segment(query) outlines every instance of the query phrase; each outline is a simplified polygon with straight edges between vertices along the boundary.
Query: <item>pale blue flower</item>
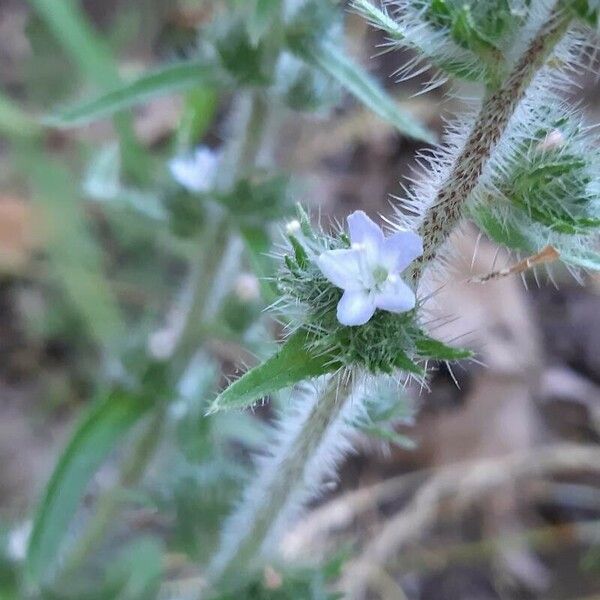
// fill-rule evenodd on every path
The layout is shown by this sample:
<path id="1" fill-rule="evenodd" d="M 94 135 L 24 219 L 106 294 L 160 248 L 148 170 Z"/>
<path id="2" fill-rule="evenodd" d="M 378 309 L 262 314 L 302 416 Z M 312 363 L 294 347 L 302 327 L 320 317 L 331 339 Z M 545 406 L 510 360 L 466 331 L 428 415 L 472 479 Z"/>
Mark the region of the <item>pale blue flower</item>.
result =
<path id="1" fill-rule="evenodd" d="M 377 308 L 396 313 L 406 312 L 414 308 L 416 301 L 414 291 L 401 279 L 400 274 L 418 257 L 423 253 L 421 236 L 409 231 L 399 231 L 386 238 L 381 228 L 376 224 L 362 211 L 356 211 L 347 218 L 350 234 L 351 248 L 325 251 L 318 257 L 317 264 L 327 279 L 336 286 L 344 290 L 342 297 L 337 306 L 337 318 L 342 325 L 355 326 L 365 324 L 373 315 Z"/>
<path id="2" fill-rule="evenodd" d="M 169 163 L 169 168 L 174 179 L 181 185 L 191 192 L 199 193 L 208 191 L 213 185 L 218 166 L 219 156 L 216 152 L 205 146 L 199 146 L 193 153 L 173 158 Z"/>

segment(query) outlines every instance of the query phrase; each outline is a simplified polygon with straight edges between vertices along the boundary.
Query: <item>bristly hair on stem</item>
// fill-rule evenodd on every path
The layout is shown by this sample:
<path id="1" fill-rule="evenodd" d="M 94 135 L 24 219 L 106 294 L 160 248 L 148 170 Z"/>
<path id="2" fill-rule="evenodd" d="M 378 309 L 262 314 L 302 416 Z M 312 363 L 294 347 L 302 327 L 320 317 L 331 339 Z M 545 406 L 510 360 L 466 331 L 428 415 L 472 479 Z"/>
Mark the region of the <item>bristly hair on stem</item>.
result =
<path id="1" fill-rule="evenodd" d="M 439 249 L 459 223 L 464 214 L 465 203 L 477 185 L 488 160 L 500 141 L 534 77 L 538 79 L 536 88 L 544 85 L 544 64 L 569 27 L 572 17 L 559 2 L 547 21 L 534 36 L 525 52 L 503 83 L 485 99 L 472 127 L 462 144 L 456 137 L 451 141 L 449 148 L 458 150 L 458 156 L 444 152 L 438 154 L 430 161 L 435 179 L 441 182 L 437 191 L 422 185 L 415 188 L 409 201 L 409 206 L 418 209 L 419 232 L 423 238 L 424 252 L 413 266 L 413 280 L 418 281 L 424 268 L 435 259 Z M 546 85 L 555 81 L 551 78 L 547 78 Z M 427 196 L 431 197 L 433 191 L 432 201 L 427 201 Z M 428 207 L 423 211 L 424 204 Z"/>
<path id="2" fill-rule="evenodd" d="M 409 269 L 415 289 L 425 268 L 439 261 L 440 250 L 465 216 L 476 217 L 498 197 L 507 204 L 502 210 L 521 210 L 538 226 L 561 235 L 583 235 L 600 224 L 599 189 L 591 185 L 589 174 L 597 162 L 581 158 L 588 151 L 580 127 L 568 113 L 565 122 L 556 107 L 564 107 L 558 95 L 569 80 L 569 71 L 581 64 L 581 36 L 571 28 L 577 13 L 569 0 L 528 2 L 500 0 L 487 3 L 422 0 L 390 2 L 391 12 L 376 8 L 366 0 L 355 0 L 354 7 L 389 34 L 392 43 L 400 42 L 418 49 L 442 71 L 482 83 L 486 91 L 479 113 L 450 127 L 445 146 L 423 158 L 428 167 L 427 181 L 417 182 L 396 214 L 395 226 L 417 231 L 423 239 L 423 255 Z M 225 527 L 220 550 L 208 572 L 214 585 L 220 586 L 238 579 L 241 567 L 253 569 L 272 547 L 281 531 L 334 472 L 341 456 L 352 448 L 350 436 L 356 416 L 365 411 L 365 396 L 352 380 L 352 376 L 361 378 L 394 375 L 398 369 L 421 376 L 425 375 L 417 361 L 454 360 L 467 356 L 427 336 L 419 324 L 420 305 L 400 315 L 377 311 L 368 322 L 350 328 L 337 322 L 334 311 L 342 293 L 317 268 L 319 253 L 347 251 L 351 241 L 342 230 L 331 236 L 313 228 L 302 210 L 298 219 L 291 224 L 277 282 L 282 299 L 277 303 L 308 358 L 325 357 L 321 393 L 296 404 L 293 412 L 283 415 L 271 453 L 259 461 L 257 475 Z M 536 186 L 544 186 L 550 200 L 542 208 L 528 186 L 533 176 Z M 576 189 L 577 197 L 567 202 L 557 196 Z M 436 50 L 452 50 L 438 61 L 431 54 Z M 428 43 L 419 42 L 418 30 L 425 31 Z M 544 102 L 554 104 L 552 110 L 543 109 Z M 402 25 L 394 19 L 401 14 Z"/>

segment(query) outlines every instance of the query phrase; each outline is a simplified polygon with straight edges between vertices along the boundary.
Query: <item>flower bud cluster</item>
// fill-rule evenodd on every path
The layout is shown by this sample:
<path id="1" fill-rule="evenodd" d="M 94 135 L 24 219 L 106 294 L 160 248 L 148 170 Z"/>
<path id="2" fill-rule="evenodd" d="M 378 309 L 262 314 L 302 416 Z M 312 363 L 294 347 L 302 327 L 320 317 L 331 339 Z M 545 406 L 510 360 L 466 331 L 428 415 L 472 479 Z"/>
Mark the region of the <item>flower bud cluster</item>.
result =
<path id="1" fill-rule="evenodd" d="M 600 225 L 600 186 L 598 178 L 600 155 L 589 128 L 585 127 L 578 112 L 559 103 L 554 106 L 539 108 L 533 111 L 509 133 L 508 148 L 497 156 L 490 165 L 489 175 L 474 192 L 470 209 L 475 221 L 490 237 L 516 251 L 532 253 L 549 244 L 559 252 L 563 261 L 572 267 L 599 268 L 600 262 L 594 259 L 593 247 Z"/>
<path id="2" fill-rule="evenodd" d="M 424 61 L 434 66 L 446 76 L 473 81 L 480 81 L 492 86 L 500 82 L 508 72 L 513 62 L 523 51 L 531 28 L 536 26 L 546 18 L 550 2 L 532 3 L 525 0 L 489 0 L 485 2 L 474 0 L 399 0 L 375 4 L 368 0 L 354 0 L 354 8 L 376 26 L 386 31 L 391 47 L 407 47 L 416 51 L 418 57 L 398 73 L 409 76 L 420 62 Z"/>

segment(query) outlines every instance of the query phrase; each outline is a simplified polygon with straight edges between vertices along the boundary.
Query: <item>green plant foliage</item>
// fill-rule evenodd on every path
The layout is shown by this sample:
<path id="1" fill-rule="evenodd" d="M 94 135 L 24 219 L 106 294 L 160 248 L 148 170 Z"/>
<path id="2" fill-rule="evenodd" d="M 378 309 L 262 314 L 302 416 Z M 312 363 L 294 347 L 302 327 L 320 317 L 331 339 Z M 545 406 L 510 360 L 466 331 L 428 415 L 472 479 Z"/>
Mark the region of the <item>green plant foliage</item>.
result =
<path id="1" fill-rule="evenodd" d="M 236 600 L 240 598 L 247 600 L 296 600 L 300 598 L 308 600 L 341 600 L 342 595 L 330 590 L 331 585 L 340 575 L 343 567 L 348 557 L 348 552 L 344 550 L 336 553 L 319 568 L 280 568 L 276 565 L 267 567 L 264 573 L 245 583 L 243 587 L 236 590 L 213 594 L 208 600 Z"/>
<path id="2" fill-rule="evenodd" d="M 222 79 L 212 66 L 207 65 L 204 61 L 190 61 L 172 64 L 148 73 L 129 83 L 124 83 L 101 96 L 66 109 L 60 110 L 45 119 L 46 124 L 56 127 L 70 127 L 84 124 L 97 119 L 108 116 L 120 111 L 161 96 L 196 88 L 200 83 L 212 88 L 222 85 Z"/>
<path id="3" fill-rule="evenodd" d="M 464 2 L 460 0 L 426 0 L 423 5 L 427 19 L 437 28 L 449 30 L 454 41 L 461 46 L 471 50 L 486 60 L 498 60 L 502 41 L 511 28 L 521 24 L 521 20 L 511 8 L 508 0 L 494 0 L 490 2 Z"/>
<path id="4" fill-rule="evenodd" d="M 493 180 L 493 187 L 498 193 L 486 192 L 477 196 L 471 210 L 474 220 L 493 239 L 515 250 L 530 253 L 537 252 L 550 243 L 559 252 L 564 263 L 590 269 L 598 268 L 595 253 L 589 248 L 600 224 L 600 195 L 595 179 L 599 157 L 596 149 L 590 145 L 587 134 L 577 119 L 571 115 L 555 118 L 545 113 L 541 116 L 549 125 L 540 127 L 527 139 L 519 141 L 507 168 L 496 174 Z"/>
<path id="5" fill-rule="evenodd" d="M 319 67 L 334 79 L 368 108 L 395 127 L 398 131 L 410 137 L 431 143 L 435 142 L 436 138 L 434 134 L 424 127 L 387 94 L 376 81 L 361 68 L 350 60 L 340 49 L 338 44 L 327 41 L 315 44 L 309 39 L 309 43 L 295 42 L 293 48 L 299 56 L 308 62 Z"/>
<path id="6" fill-rule="evenodd" d="M 276 271 L 276 263 L 274 259 L 270 254 L 272 244 L 271 237 L 267 227 L 263 225 L 241 225 L 240 230 L 241 235 L 248 253 L 248 259 L 253 271 L 259 279 L 261 290 L 261 294 L 265 302 L 272 303 L 278 298 L 276 287 L 272 277 Z"/>
<path id="7" fill-rule="evenodd" d="M 44 19 L 55 36 L 66 49 L 72 60 L 76 61 L 81 70 L 85 72 L 101 86 L 115 84 L 118 80 L 117 69 L 109 47 L 104 42 L 94 31 L 86 19 L 77 2 L 72 2 L 68 0 L 30 0 L 30 2 Z"/>
<path id="8" fill-rule="evenodd" d="M 415 268 L 412 279 L 418 306 L 400 315 L 378 309 L 364 326 L 343 327 L 335 312 L 342 293 L 318 269 L 320 253 L 351 247 L 347 233 L 314 227 L 301 207 L 287 225 L 283 254 L 273 255 L 273 234 L 290 216 L 297 174 L 280 171 L 294 153 L 287 123 L 294 111 L 322 115 L 345 108 L 339 102 L 344 93 L 403 135 L 432 144 L 437 137 L 349 55 L 355 24 L 344 20 L 348 3 L 385 31 L 393 45 L 403 46 L 444 74 L 475 81 L 492 98 L 534 33 L 530 0 L 393 0 L 228 0 L 167 3 L 154 0 L 119 9 L 95 22 L 82 0 L 29 0 L 25 77 L 9 75 L 10 94 L 0 95 L 0 132 L 7 135 L 7 187 L 20 200 L 29 200 L 44 230 L 27 266 L 14 277 L 25 308 L 39 321 L 29 327 L 37 349 L 61 342 L 59 383 L 48 385 L 44 406 L 81 412 L 33 515 L 33 528 L 25 558 L 8 547 L 14 527 L 0 528 L 0 598 L 8 600 L 150 600 L 201 597 L 216 600 L 335 600 L 333 588 L 348 553 L 339 554 L 319 565 L 280 564 L 269 552 L 272 539 L 330 477 L 359 432 L 386 444 L 412 449 L 416 445 L 404 428 L 413 424 L 413 408 L 398 386 L 411 378 L 424 384 L 430 362 L 470 360 L 472 352 L 435 340 L 428 332 Z M 484 110 L 481 121 L 495 143 L 483 150 L 472 180 L 480 182 L 468 201 L 472 217 L 490 237 L 516 251 L 534 253 L 550 242 L 570 267 L 600 269 L 600 255 L 594 250 L 600 223 L 599 154 L 581 122 L 553 96 L 552 106 L 539 108 L 529 91 L 504 130 Z M 433 150 L 432 185 L 409 198 L 408 208 L 421 217 L 447 184 L 445 173 L 467 168 L 452 156 L 469 133 L 458 128 L 447 147 Z M 560 0 L 576 19 L 597 26 L 598 1 Z M 268 358 L 224 387 L 224 365 L 249 355 Z M 281 427 L 275 428 L 245 409 L 270 396 Z M 154 110 L 130 112 L 133 108 L 169 94 L 183 96 L 155 118 Z M 168 61 L 123 81 L 122 76 L 138 56 Z M 114 125 L 77 133 L 51 130 L 82 125 L 110 116 Z M 293 386 L 316 394 L 294 394 L 290 412 L 277 410 Z M 31 115 L 59 104 L 65 107 L 38 124 Z M 118 470 L 114 484 L 105 485 L 101 466 Z M 545 62 L 542 77 L 564 59 L 559 55 Z M 206 188 L 189 182 L 206 167 Z M 174 170 L 173 157 L 199 158 Z M 267 303 L 277 312 L 278 324 L 264 314 Z M 283 326 L 285 338 L 274 352 L 274 337 Z M 261 454 L 258 472 L 252 468 L 251 454 Z M 401 277 L 410 285 L 410 266 Z M 211 156 L 193 150 L 215 149 Z"/>
<path id="9" fill-rule="evenodd" d="M 291 253 L 285 255 L 282 270 L 278 278 L 280 292 L 288 299 L 289 307 L 300 306 L 303 310 L 299 320 L 315 334 L 307 340 L 307 345 L 315 355 L 331 355 L 337 357 L 346 368 L 362 368 L 373 374 L 383 373 L 390 374 L 398 369 L 420 377 L 426 373 L 418 363 L 428 360 L 455 360 L 467 358 L 472 355 L 466 350 L 451 348 L 428 336 L 418 322 L 418 309 L 400 314 L 378 310 L 366 324 L 356 327 L 343 327 L 337 319 L 336 310 L 342 291 L 327 280 L 315 264 L 315 259 L 323 250 L 348 247 L 349 242 L 344 232 L 333 238 L 313 231 L 306 231 L 309 226 L 305 212 L 299 212 L 299 221 L 306 232 L 300 239 L 293 235 L 288 235 Z"/>
<path id="10" fill-rule="evenodd" d="M 396 431 L 395 426 L 399 425 L 408 426 L 414 424 L 414 409 L 411 402 L 398 387 L 395 382 L 385 380 L 375 387 L 374 391 L 369 394 L 365 400 L 365 412 L 361 415 L 351 424 L 363 433 L 374 439 L 406 449 L 414 449 L 417 444 L 409 437 Z"/>
<path id="11" fill-rule="evenodd" d="M 223 31 L 219 31 L 215 44 L 215 48 L 225 70 L 241 85 L 250 85 L 263 86 L 269 84 L 271 79 L 270 70 L 271 58 L 267 45 L 262 41 L 253 42 L 244 23 L 235 21 L 226 23 Z"/>
<path id="12" fill-rule="evenodd" d="M 393 43 L 413 48 L 425 57 L 433 66 L 454 77 L 483 82 L 490 86 L 496 86 L 506 73 L 505 55 L 519 31 L 526 22 L 530 3 L 526 0 L 517 8 L 508 0 L 493 0 L 489 2 L 464 2 L 460 0 L 420 0 L 416 2 L 402 1 L 398 3 L 400 7 L 396 18 L 392 18 L 389 12 L 378 7 L 383 3 L 370 0 L 353 0 L 353 8 L 387 34 Z"/>
<path id="13" fill-rule="evenodd" d="M 147 600 L 157 597 L 163 573 L 163 551 L 159 542 L 155 538 L 145 537 L 133 541 L 122 550 L 109 567 L 107 575 L 108 583 L 119 589 L 118 598 L 124 600 Z"/>
<path id="14" fill-rule="evenodd" d="M 600 8 L 599 4 L 597 0 L 570 0 L 569 5 L 579 18 L 583 20 L 587 24 L 596 29 L 598 28 L 598 20 Z"/>
<path id="15" fill-rule="evenodd" d="M 282 175 L 269 175 L 264 172 L 258 172 L 248 178 L 240 178 L 229 192 L 221 193 L 217 192 L 209 195 L 215 200 L 226 208 L 233 218 L 241 224 L 246 225 L 254 225 L 283 218 L 291 212 L 293 207 L 289 191 L 289 177 Z"/>
<path id="16" fill-rule="evenodd" d="M 154 407 L 164 386 L 160 370 L 149 372 L 146 377 L 145 387 L 138 391 L 116 390 L 97 401 L 81 419 L 60 458 L 48 484 L 35 518 L 27 555 L 27 574 L 32 585 L 43 585 L 51 578 L 60 556 L 60 551 L 71 521 L 88 484 L 99 467 L 136 423 Z"/>
<path id="17" fill-rule="evenodd" d="M 276 19 L 279 15 L 281 4 L 281 0 L 250 0 L 249 5 L 250 15 L 247 21 L 247 30 L 250 41 L 253 46 L 257 46 L 265 35 L 273 26 Z"/>
<path id="18" fill-rule="evenodd" d="M 165 203 L 168 213 L 171 230 L 177 237 L 184 238 L 192 238 L 198 235 L 206 224 L 206 207 L 198 196 L 189 193 L 181 188 L 166 195 Z"/>
<path id="19" fill-rule="evenodd" d="M 19 138 L 34 138 L 42 134 L 42 130 L 35 120 L 23 111 L 14 101 L 4 94 L 0 93 L 0 132 L 7 136 Z"/>
<path id="20" fill-rule="evenodd" d="M 330 355 L 313 353 L 307 350 L 307 342 L 312 338 L 306 331 L 300 330 L 291 335 L 288 339 L 274 355 L 256 367 L 252 368 L 218 395 L 210 407 L 209 413 L 214 413 L 224 409 L 243 408 L 250 406 L 270 394 L 305 380 L 320 376 L 334 371 L 340 368 L 341 364 Z"/>

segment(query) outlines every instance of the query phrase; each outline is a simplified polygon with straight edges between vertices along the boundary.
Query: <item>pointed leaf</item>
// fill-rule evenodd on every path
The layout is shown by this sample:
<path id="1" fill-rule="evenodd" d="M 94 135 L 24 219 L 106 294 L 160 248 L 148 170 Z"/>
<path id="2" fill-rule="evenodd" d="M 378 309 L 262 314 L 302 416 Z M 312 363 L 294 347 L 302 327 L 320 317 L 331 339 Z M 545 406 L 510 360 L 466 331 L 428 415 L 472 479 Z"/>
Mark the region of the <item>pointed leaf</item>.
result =
<path id="1" fill-rule="evenodd" d="M 469 350 L 461 348 L 455 348 L 447 345 L 440 341 L 433 339 L 434 338 L 423 337 L 415 342 L 418 354 L 425 358 L 430 358 L 436 360 L 446 360 L 450 361 L 466 359 L 472 357 L 473 353 Z"/>
<path id="2" fill-rule="evenodd" d="M 104 95 L 58 112 L 46 118 L 47 124 L 57 127 L 68 127 L 83 124 L 150 100 L 157 97 L 172 93 L 195 88 L 202 83 L 212 88 L 220 84 L 214 67 L 200 61 L 190 61 L 170 65 L 143 75 L 134 81 L 120 85 Z"/>
<path id="3" fill-rule="evenodd" d="M 115 391 L 90 408 L 78 424 L 51 477 L 35 517 L 26 560 L 27 573 L 31 584 L 42 585 L 59 560 L 59 550 L 68 530 L 68 526 L 93 475 L 117 444 L 133 426 L 151 408 L 152 403 L 149 399 L 123 391 Z"/>
<path id="4" fill-rule="evenodd" d="M 276 354 L 256 367 L 250 370 L 226 389 L 215 399 L 209 411 L 211 413 L 226 409 L 247 407 L 264 397 L 272 393 L 291 386 L 301 381 L 335 371 L 342 365 L 327 355 L 315 356 L 306 349 L 310 339 L 307 331 L 299 330 L 286 341 Z"/>
<path id="5" fill-rule="evenodd" d="M 293 47 L 294 51 L 307 62 L 320 68 L 336 80 L 369 109 L 379 116 L 393 125 L 402 133 L 410 137 L 430 143 L 436 143 L 436 136 L 418 121 L 414 115 L 405 110 L 366 72 L 359 66 L 350 60 L 343 52 L 330 42 L 324 42 L 320 44 L 311 43 L 312 41 L 305 43 L 295 43 Z"/>

